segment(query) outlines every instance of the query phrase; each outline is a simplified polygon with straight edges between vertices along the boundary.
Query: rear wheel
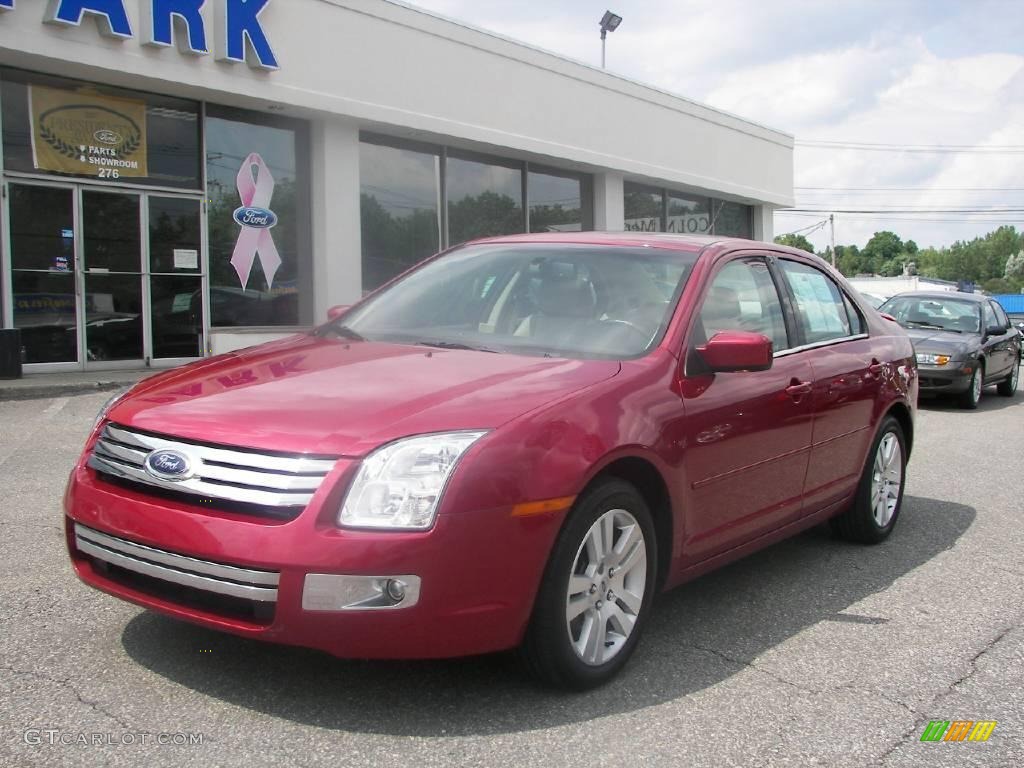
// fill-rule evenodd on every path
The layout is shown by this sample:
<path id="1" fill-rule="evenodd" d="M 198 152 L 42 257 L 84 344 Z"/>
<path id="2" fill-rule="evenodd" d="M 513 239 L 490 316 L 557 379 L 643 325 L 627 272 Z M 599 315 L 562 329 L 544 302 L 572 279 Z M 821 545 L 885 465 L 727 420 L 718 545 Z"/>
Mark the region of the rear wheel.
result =
<path id="1" fill-rule="evenodd" d="M 980 360 L 978 364 L 975 368 L 967 391 L 960 395 L 959 402 L 962 408 L 969 409 L 977 409 L 981 398 L 984 375 L 984 362 Z"/>
<path id="2" fill-rule="evenodd" d="M 653 522 L 644 500 L 633 486 L 616 478 L 599 482 L 578 500 L 555 545 L 541 585 L 521 653 L 536 676 L 549 685 L 582 691 L 603 684 L 620 672 L 635 648 L 652 602 L 656 577 L 656 549 Z"/>
<path id="3" fill-rule="evenodd" d="M 902 427 L 894 417 L 887 416 L 877 434 L 868 457 L 852 506 L 832 521 L 832 527 L 843 538 L 869 544 L 878 543 L 887 538 L 893 529 L 900 513 L 903 497 L 906 461 L 905 438 Z"/>
<path id="4" fill-rule="evenodd" d="M 1010 375 L 1002 382 L 997 387 L 998 394 L 1005 397 L 1013 397 L 1016 391 L 1018 385 L 1019 373 L 1020 367 L 1017 360 L 1015 360 Z"/>

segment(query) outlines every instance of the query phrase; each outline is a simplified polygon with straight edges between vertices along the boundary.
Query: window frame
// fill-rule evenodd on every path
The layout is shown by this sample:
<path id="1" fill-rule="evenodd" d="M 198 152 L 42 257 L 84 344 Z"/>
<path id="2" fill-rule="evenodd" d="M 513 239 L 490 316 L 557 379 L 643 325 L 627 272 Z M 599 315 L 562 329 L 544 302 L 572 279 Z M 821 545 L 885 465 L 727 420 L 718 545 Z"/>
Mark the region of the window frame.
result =
<path id="1" fill-rule="evenodd" d="M 731 264 L 740 261 L 760 261 L 764 263 L 781 306 L 788 346 L 782 350 L 773 349 L 773 358 L 789 354 L 797 349 L 795 342 L 803 337 L 797 335 L 797 325 L 789 295 L 780 283 L 772 254 L 752 251 L 741 251 L 731 253 L 714 264 L 711 272 L 707 277 L 691 313 L 683 347 L 683 370 L 685 376 L 694 376 L 705 375 L 704 364 L 697 355 L 694 335 L 701 312 L 717 277 Z"/>
<path id="2" fill-rule="evenodd" d="M 992 307 L 998 322 L 1009 330 L 1011 325 L 1007 316 L 1001 305 L 997 302 L 990 299 L 989 302 Z"/>
<path id="3" fill-rule="evenodd" d="M 814 264 L 806 260 L 792 257 L 789 253 L 785 255 L 773 255 L 770 264 L 773 269 L 778 272 L 778 280 L 786 294 L 790 312 L 797 328 L 800 343 L 775 356 L 778 356 L 869 338 L 867 324 L 860 312 L 856 303 L 834 278 Z M 816 342 L 808 342 L 802 318 L 796 308 L 796 298 L 785 275 L 783 265 L 779 262 L 791 262 L 803 265 L 819 273 L 833 285 L 844 300 L 843 305 L 848 324 L 852 332 L 853 326 L 850 321 L 847 304 L 852 305 L 858 314 L 860 332 Z"/>

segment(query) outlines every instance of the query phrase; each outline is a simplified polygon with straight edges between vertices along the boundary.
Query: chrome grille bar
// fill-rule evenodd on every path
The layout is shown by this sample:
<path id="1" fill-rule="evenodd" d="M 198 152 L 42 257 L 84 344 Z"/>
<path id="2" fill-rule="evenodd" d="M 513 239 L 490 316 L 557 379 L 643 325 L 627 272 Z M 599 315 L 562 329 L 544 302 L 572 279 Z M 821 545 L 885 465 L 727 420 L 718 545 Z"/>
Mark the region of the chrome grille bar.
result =
<path id="1" fill-rule="evenodd" d="M 263 602 L 276 602 L 279 573 L 238 567 L 198 559 L 146 546 L 108 535 L 76 523 L 75 528 L 75 545 L 78 550 L 98 560 L 147 576 L 192 588 L 234 597 Z"/>
<path id="2" fill-rule="evenodd" d="M 199 444 L 177 439 L 137 432 L 111 424 L 105 427 L 88 461 L 89 467 L 113 476 L 171 491 L 190 494 L 200 497 L 272 507 L 302 507 L 307 505 L 335 463 L 334 459 L 281 456 Z M 184 480 L 170 480 L 156 477 L 145 470 L 145 458 L 155 450 L 176 450 L 188 456 L 193 464 L 194 475 Z"/>

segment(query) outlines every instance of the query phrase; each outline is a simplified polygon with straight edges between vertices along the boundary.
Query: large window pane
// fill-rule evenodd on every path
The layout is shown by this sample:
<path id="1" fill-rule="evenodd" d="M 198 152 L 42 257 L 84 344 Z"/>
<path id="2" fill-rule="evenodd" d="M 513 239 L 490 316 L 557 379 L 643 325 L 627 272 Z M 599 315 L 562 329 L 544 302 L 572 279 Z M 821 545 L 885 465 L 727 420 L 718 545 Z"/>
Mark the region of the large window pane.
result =
<path id="1" fill-rule="evenodd" d="M 149 200 L 149 225 L 150 271 L 154 273 L 199 273 L 201 268 L 200 255 L 200 201 L 193 199 L 157 197 L 151 196 Z"/>
<path id="2" fill-rule="evenodd" d="M 46 270 L 69 273 L 74 267 L 73 194 L 71 190 L 54 187 L 12 184 L 9 187 L 10 197 L 11 265 L 14 270 Z"/>
<path id="3" fill-rule="evenodd" d="M 529 227 L 531 232 L 559 232 L 580 231 L 590 228 L 588 199 L 589 191 L 585 186 L 581 177 L 559 175 L 531 170 L 528 175 Z"/>
<path id="4" fill-rule="evenodd" d="M 84 257 L 85 270 L 141 273 L 140 200 L 138 196 L 129 194 L 82 191 L 82 218 Z"/>
<path id="5" fill-rule="evenodd" d="M 709 233 L 711 220 L 708 199 L 701 197 L 688 197 L 669 191 L 667 203 L 668 209 L 667 226 L 666 231 L 671 233 L 684 234 L 704 234 Z"/>
<path id="6" fill-rule="evenodd" d="M 104 85 L 4 69 L 0 71 L 0 103 L 2 107 L 4 170 L 88 178 L 99 183 L 118 181 L 199 190 L 202 186 L 200 171 L 200 138 L 197 102 L 111 87 Z M 115 158 L 140 161 L 136 171 L 98 162 L 81 164 L 76 170 L 56 171 L 41 160 L 41 155 L 33 153 L 30 92 L 36 88 L 41 102 L 42 93 L 62 100 L 63 106 L 49 114 L 45 126 L 49 142 L 43 140 L 41 128 L 37 140 L 58 151 L 70 144 L 80 146 L 85 139 L 103 133 L 111 138 L 104 141 L 94 138 L 85 154 L 92 160 L 105 161 L 105 151 L 111 149 Z M 111 111 L 91 110 L 76 101 L 102 105 L 108 101 Z M 139 130 L 123 130 L 134 124 Z M 42 110 L 37 104 L 37 112 L 41 118 Z"/>
<path id="7" fill-rule="evenodd" d="M 716 200 L 713 204 L 714 210 L 714 234 L 748 239 L 752 238 L 752 210 L 751 206 L 725 201 Z"/>
<path id="8" fill-rule="evenodd" d="M 522 192 L 522 170 L 518 167 L 512 167 L 457 157 L 449 157 L 446 167 L 446 183 L 447 187 L 449 244 L 453 245 L 477 238 L 525 232 Z"/>
<path id="9" fill-rule="evenodd" d="M 87 360 L 141 360 L 143 356 L 142 308 L 142 284 L 140 275 L 114 274 L 90 274 L 85 276 L 85 341 Z"/>
<path id="10" fill-rule="evenodd" d="M 308 177 L 304 152 L 305 130 L 301 124 L 269 119 L 259 115 L 210 108 L 206 122 L 209 263 L 211 296 L 211 323 L 216 326 L 258 325 L 275 326 L 297 325 L 302 317 L 311 317 L 311 293 L 308 208 L 305 189 Z M 258 226 L 244 226 L 235 219 L 235 212 L 243 208 L 256 208 Z"/>
<path id="11" fill-rule="evenodd" d="M 201 277 L 184 275 L 157 275 L 150 278 L 152 311 L 153 358 L 185 358 L 202 356 L 202 304 Z"/>
<path id="12" fill-rule="evenodd" d="M 625 182 L 624 187 L 624 214 L 626 231 L 642 231 L 657 232 L 664 231 L 663 214 L 664 195 L 662 190 Z"/>
<path id="13" fill-rule="evenodd" d="M 362 142 L 360 147 L 361 226 L 362 244 L 362 282 L 364 290 L 372 290 L 421 260 L 440 250 L 439 221 L 439 154 Z"/>
<path id="14" fill-rule="evenodd" d="M 14 327 L 21 329 L 21 340 L 26 353 L 25 363 L 73 362 L 77 359 L 77 330 L 75 289 L 73 273 L 22 271 L 12 272 Z"/>

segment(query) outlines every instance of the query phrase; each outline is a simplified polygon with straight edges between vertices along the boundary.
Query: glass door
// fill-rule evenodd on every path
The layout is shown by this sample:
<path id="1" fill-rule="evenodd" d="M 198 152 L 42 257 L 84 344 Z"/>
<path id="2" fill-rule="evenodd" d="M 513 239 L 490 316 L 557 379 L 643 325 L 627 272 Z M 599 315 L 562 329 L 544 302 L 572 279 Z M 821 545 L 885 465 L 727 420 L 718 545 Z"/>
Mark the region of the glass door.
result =
<path id="1" fill-rule="evenodd" d="M 156 364 L 167 365 L 202 356 L 204 352 L 203 270 L 201 236 L 202 220 L 201 201 L 194 198 L 164 196 L 149 194 L 147 201 L 148 225 L 151 356 Z"/>
<path id="2" fill-rule="evenodd" d="M 87 368 L 142 367 L 146 358 L 144 341 L 146 320 L 143 299 L 143 274 L 144 260 L 141 217 L 141 194 L 81 189 L 81 233 L 84 310 L 83 314 L 84 360 Z"/>
<path id="3" fill-rule="evenodd" d="M 2 302 L 8 323 L 21 330 L 26 363 L 43 365 L 39 370 L 169 367 L 204 356 L 207 333 L 204 243 L 202 200 L 194 196 L 102 189 L 87 186 L 26 182 L 8 182 L 5 230 L 8 236 L 7 279 L 0 282 L 7 290 Z"/>
<path id="4" fill-rule="evenodd" d="M 14 328 L 20 328 L 26 363 L 68 364 L 76 368 L 79 360 L 78 296 L 75 240 L 76 226 L 75 188 L 68 186 L 21 183 L 9 183 L 8 188 L 8 223 L 10 263 L 10 306 Z"/>

